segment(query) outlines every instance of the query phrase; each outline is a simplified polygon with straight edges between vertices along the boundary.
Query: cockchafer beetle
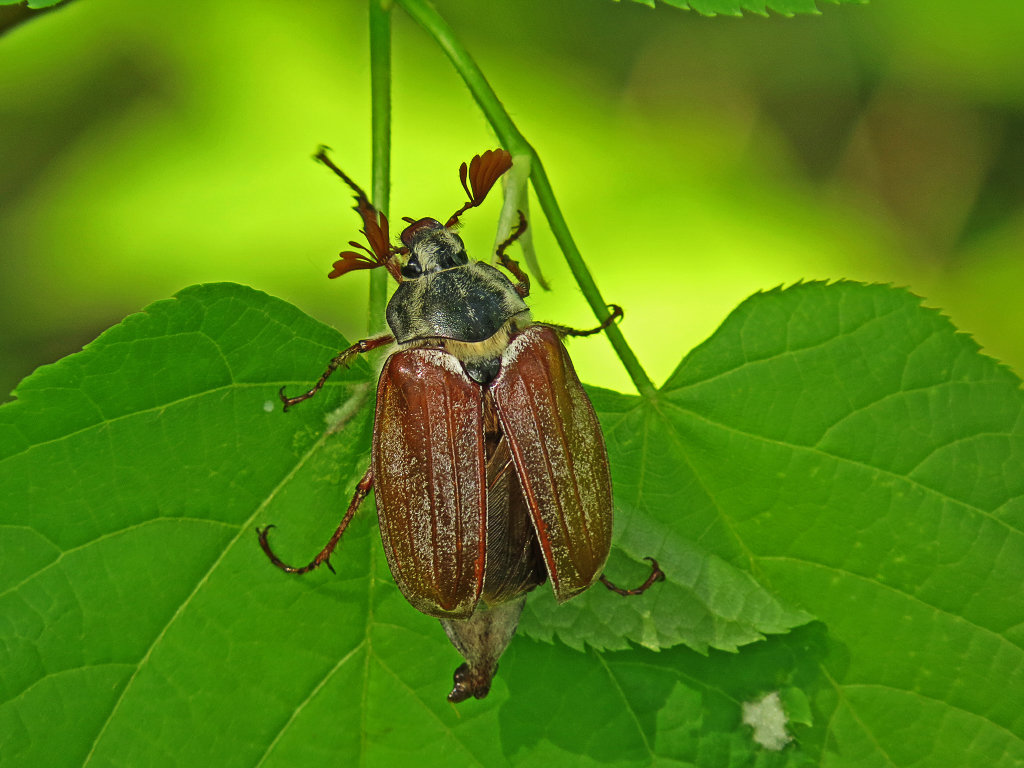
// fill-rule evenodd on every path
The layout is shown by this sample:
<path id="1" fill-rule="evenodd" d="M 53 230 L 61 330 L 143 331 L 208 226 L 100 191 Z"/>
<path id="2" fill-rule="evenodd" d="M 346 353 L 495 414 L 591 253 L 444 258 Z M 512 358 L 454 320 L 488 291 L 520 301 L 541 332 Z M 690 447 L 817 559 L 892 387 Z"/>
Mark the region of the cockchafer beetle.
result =
<path id="1" fill-rule="evenodd" d="M 342 252 L 329 275 L 332 279 L 357 269 L 385 267 L 399 284 L 385 311 L 391 333 L 361 340 L 336 356 L 311 390 L 292 398 L 278 392 L 286 409 L 317 394 L 333 371 L 361 353 L 393 344 L 397 347 L 385 361 L 378 382 L 371 465 L 362 478 L 340 524 L 322 551 L 305 567 L 289 567 L 274 554 L 268 542 L 269 525 L 258 532 L 260 544 L 274 565 L 297 575 L 326 564 L 367 492 L 374 488 L 383 545 L 393 577 L 406 599 L 421 612 L 439 618 L 450 640 L 467 661 L 456 670 L 449 701 L 486 697 L 499 659 L 514 634 L 528 592 L 549 578 L 559 603 L 587 590 L 597 579 L 621 595 L 639 594 L 664 576 L 653 559 L 649 579 L 636 590 L 619 589 L 601 574 L 612 544 L 612 489 L 604 441 L 596 415 L 575 373 L 560 337 L 594 335 L 623 314 L 618 306 L 598 328 L 582 331 L 534 321 L 524 299 L 529 293 L 529 279 L 504 251 L 526 231 L 522 212 L 516 229 L 495 254 L 517 283 L 484 261 L 470 261 L 455 228 L 462 214 L 481 203 L 497 179 L 512 166 L 510 154 L 491 149 L 460 167 L 460 178 L 469 200 L 444 223 L 430 218 L 408 219 L 398 247 L 390 243 L 388 219 L 373 207 L 360 187 L 334 165 L 323 147 L 316 156 L 353 189 L 369 247 L 351 241 L 360 251 Z"/>

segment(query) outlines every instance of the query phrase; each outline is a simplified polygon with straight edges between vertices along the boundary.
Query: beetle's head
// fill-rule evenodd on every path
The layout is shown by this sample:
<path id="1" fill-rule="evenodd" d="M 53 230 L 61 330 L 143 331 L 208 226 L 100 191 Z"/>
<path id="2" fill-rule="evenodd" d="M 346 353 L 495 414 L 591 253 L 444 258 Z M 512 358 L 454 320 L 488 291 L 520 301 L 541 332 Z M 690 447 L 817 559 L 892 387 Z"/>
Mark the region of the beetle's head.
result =
<path id="1" fill-rule="evenodd" d="M 462 239 L 445 225 L 432 218 L 424 218 L 410 224 L 401 234 L 401 240 L 408 249 L 410 254 L 407 263 L 402 269 L 402 276 L 408 279 L 414 279 L 422 275 L 465 265 L 468 259 Z"/>

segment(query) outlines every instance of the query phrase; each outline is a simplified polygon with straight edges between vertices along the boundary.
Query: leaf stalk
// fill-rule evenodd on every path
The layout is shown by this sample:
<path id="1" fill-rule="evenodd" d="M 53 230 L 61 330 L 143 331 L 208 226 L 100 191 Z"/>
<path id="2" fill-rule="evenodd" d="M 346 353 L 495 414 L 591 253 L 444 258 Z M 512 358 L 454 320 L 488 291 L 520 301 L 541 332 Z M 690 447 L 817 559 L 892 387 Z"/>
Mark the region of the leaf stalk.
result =
<path id="1" fill-rule="evenodd" d="M 598 319 L 602 321 L 609 317 L 608 303 L 602 296 L 573 239 L 538 154 L 518 129 L 479 67 L 445 21 L 426 0 L 394 0 L 395 4 L 401 6 L 430 36 L 446 54 L 466 84 L 475 100 L 494 130 L 502 146 L 514 155 L 528 155 L 530 159 L 530 176 L 537 198 L 576 281 Z M 607 327 L 607 337 L 639 393 L 645 397 L 654 397 L 656 389 L 616 325 Z M 379 1 L 371 0 L 371 7 Z"/>
<path id="2" fill-rule="evenodd" d="M 369 0 L 369 32 L 370 42 L 372 167 L 371 202 L 378 211 L 388 217 L 390 198 L 391 96 L 391 0 Z M 369 270 L 370 276 L 367 330 L 371 336 L 385 330 L 383 323 L 388 296 L 387 289 L 388 273 L 384 270 Z"/>

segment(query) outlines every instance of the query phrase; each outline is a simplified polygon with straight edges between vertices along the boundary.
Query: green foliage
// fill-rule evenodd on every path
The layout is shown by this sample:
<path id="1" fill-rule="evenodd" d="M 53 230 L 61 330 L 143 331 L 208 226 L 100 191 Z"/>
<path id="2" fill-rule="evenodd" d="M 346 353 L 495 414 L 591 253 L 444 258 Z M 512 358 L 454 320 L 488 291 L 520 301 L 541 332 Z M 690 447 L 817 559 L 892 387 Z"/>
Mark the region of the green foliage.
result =
<path id="1" fill-rule="evenodd" d="M 817 0 L 657 0 L 660 4 L 686 10 L 693 10 L 705 16 L 727 15 L 740 16 L 745 12 L 767 15 L 770 10 L 788 17 L 797 14 L 818 14 Z M 832 3 L 863 3 L 868 0 L 827 0 Z M 656 0 L 632 0 L 635 2 L 652 7 L 656 7 Z"/>
<path id="2" fill-rule="evenodd" d="M 0 5 L 16 5 L 24 2 L 28 8 L 35 9 L 40 9 L 52 7 L 64 1 L 65 0 L 0 0 Z"/>
<path id="3" fill-rule="evenodd" d="M 654 399 L 591 390 L 607 436 L 618 509 L 610 576 L 624 583 L 645 574 L 644 555 L 658 556 L 670 578 L 643 597 L 624 600 L 598 588 L 556 610 L 543 587 L 535 594 L 487 699 L 453 707 L 444 700 L 458 658 L 435 621 L 409 608 L 391 582 L 368 501 L 333 560 L 337 571 L 291 577 L 269 566 L 256 542 L 254 526 L 276 522 L 275 544 L 286 559 L 302 560 L 317 551 L 336 523 L 368 458 L 370 413 L 372 370 L 364 361 L 336 375 L 317 399 L 283 415 L 274 393 L 306 387 L 345 340 L 289 305 L 238 285 L 197 286 L 128 318 L 78 354 L 35 372 L 0 413 L 0 726 L 4 765 L 352 764 L 483 765 L 928 765 L 1009 766 L 1024 760 L 1024 635 L 1019 583 L 1024 561 L 1024 442 L 1019 381 L 909 293 L 880 286 L 805 284 L 756 295 L 740 306 L 710 340 L 690 354 Z M 778 690 L 794 741 L 779 752 L 757 746 L 742 707 Z"/>

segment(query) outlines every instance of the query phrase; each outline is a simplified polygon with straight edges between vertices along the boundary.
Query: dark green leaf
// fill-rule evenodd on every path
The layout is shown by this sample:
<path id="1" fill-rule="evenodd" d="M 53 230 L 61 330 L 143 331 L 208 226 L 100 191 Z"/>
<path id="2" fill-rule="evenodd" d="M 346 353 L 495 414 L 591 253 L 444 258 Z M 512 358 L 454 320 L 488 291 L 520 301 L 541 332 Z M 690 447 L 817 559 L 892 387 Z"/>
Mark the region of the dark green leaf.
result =
<path id="1" fill-rule="evenodd" d="M 728 15 L 740 17 L 745 11 L 767 16 L 770 11 L 786 16 L 792 16 L 796 14 L 819 14 L 818 0 L 658 0 L 661 4 L 685 10 L 693 10 L 705 16 Z M 826 0 L 831 4 L 848 3 L 864 4 L 868 0 Z M 634 0 L 634 1 L 651 7 L 655 6 L 655 0 Z"/>
<path id="2" fill-rule="evenodd" d="M 16 5 L 25 2 L 26 6 L 31 9 L 39 9 L 48 8 L 57 5 L 66 0 L 0 0 L 0 5 Z"/>

